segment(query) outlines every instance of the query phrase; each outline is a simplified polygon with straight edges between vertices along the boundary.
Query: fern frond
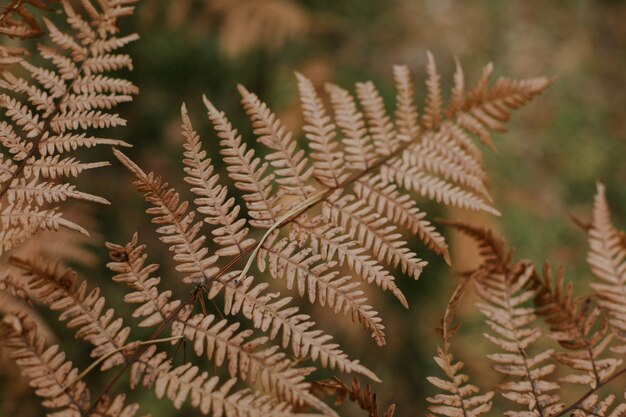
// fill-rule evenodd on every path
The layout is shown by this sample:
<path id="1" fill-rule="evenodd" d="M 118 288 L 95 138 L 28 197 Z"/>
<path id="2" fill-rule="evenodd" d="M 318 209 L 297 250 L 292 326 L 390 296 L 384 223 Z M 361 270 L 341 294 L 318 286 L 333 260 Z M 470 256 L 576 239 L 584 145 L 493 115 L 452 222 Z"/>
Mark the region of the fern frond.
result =
<path id="1" fill-rule="evenodd" d="M 443 100 L 441 88 L 441 77 L 437 70 L 435 61 L 432 53 L 428 52 L 427 55 L 427 63 L 426 70 L 428 77 L 426 82 L 427 94 L 422 119 L 422 123 L 425 128 L 429 130 L 434 130 L 438 129 L 441 119 Z"/>
<path id="2" fill-rule="evenodd" d="M 156 346 L 150 346 L 132 366 L 130 381 L 132 389 L 141 384 L 147 388 L 153 387 L 158 398 L 166 397 L 171 400 L 176 408 L 180 409 L 190 396 L 192 406 L 199 409 L 203 414 L 222 415 L 229 417 L 257 417 L 270 416 L 283 417 L 296 416 L 285 403 L 276 404 L 270 397 L 258 394 L 249 390 L 242 390 L 231 393 L 232 389 L 236 382 L 234 377 L 219 386 L 218 376 L 209 377 L 207 372 L 200 372 L 199 368 L 189 363 L 174 368 L 164 352 L 157 352 Z"/>
<path id="3" fill-rule="evenodd" d="M 261 348 L 269 339 L 265 336 L 253 339 L 249 339 L 253 332 L 249 330 L 238 331 L 241 324 L 237 322 L 230 324 L 226 319 L 218 320 L 212 315 L 197 314 L 193 315 L 187 314 L 188 317 L 181 317 L 180 321 L 176 322 L 173 328 L 173 335 L 182 335 L 193 343 L 195 353 L 199 356 L 206 355 L 217 367 L 225 364 L 231 377 L 238 376 L 252 385 L 258 381 L 263 391 L 273 393 L 278 398 L 291 404 L 300 406 L 305 405 L 310 406 L 330 416 L 336 416 L 335 412 L 324 403 L 310 393 L 310 383 L 303 381 L 315 368 L 296 368 L 294 363 L 276 346 Z"/>
<path id="4" fill-rule="evenodd" d="M 333 84 L 327 84 L 326 89 L 330 96 L 335 120 L 343 135 L 342 141 L 344 146 L 346 165 L 348 169 L 359 171 L 364 171 L 374 165 L 377 159 L 373 144 L 365 126 L 363 115 L 357 109 L 354 98 L 349 92 Z"/>
<path id="5" fill-rule="evenodd" d="M 209 118 L 218 134 L 222 148 L 220 152 L 224 161 L 228 166 L 227 170 L 230 178 L 235 182 L 235 186 L 245 193 L 243 197 L 247 207 L 251 225 L 258 228 L 269 228 L 274 224 L 281 210 L 278 196 L 274 194 L 272 184 L 275 174 L 263 175 L 268 166 L 267 162 L 261 163 L 260 158 L 254 158 L 254 149 L 247 149 L 246 143 L 242 144 L 241 137 L 233 127 L 223 112 L 219 112 L 204 96 L 203 99 L 208 111 Z"/>
<path id="6" fill-rule="evenodd" d="M 41 36 L 44 32 L 35 15 L 29 8 L 39 9 L 40 12 L 44 11 L 47 12 L 53 11 L 58 0 L 29 0 L 10 0 L 4 5 L 0 14 L 0 34 L 11 37 L 24 38 L 29 38 Z"/>
<path id="7" fill-rule="evenodd" d="M 311 250 L 304 250 L 296 251 L 297 243 L 291 242 L 287 239 L 281 239 L 274 243 L 268 241 L 259 252 L 257 259 L 258 268 L 262 272 L 267 268 L 271 276 L 277 279 L 285 279 L 287 287 L 291 289 L 296 286 L 300 296 L 308 295 L 309 300 L 312 304 L 317 300 L 321 306 L 327 305 L 336 313 L 350 314 L 353 320 L 361 323 L 364 328 L 372 332 L 372 336 L 381 347 L 385 343 L 384 327 L 378 314 L 371 306 L 365 304 L 366 299 L 363 295 L 363 291 L 356 289 L 359 284 L 351 281 L 349 276 L 338 277 L 338 272 L 329 270 L 334 267 L 334 263 L 320 263 L 321 257 L 311 254 Z"/>
<path id="8" fill-rule="evenodd" d="M 2 344 L 10 350 L 9 356 L 22 370 L 22 374 L 28 379 L 36 394 L 43 399 L 43 406 L 54 411 L 56 415 L 79 417 L 87 416 L 86 411 L 89 406 L 89 391 L 83 381 L 77 380 L 79 372 L 66 358 L 65 353 L 56 345 L 45 348 L 45 341 L 40 335 L 35 324 L 23 315 L 8 315 L 2 319 Z"/>
<path id="9" fill-rule="evenodd" d="M 490 391 L 479 395 L 480 389 L 476 386 L 469 383 L 469 377 L 465 374 L 460 373 L 464 365 L 462 361 L 455 361 L 450 351 L 450 339 L 458 330 L 461 324 L 455 324 L 454 321 L 459 303 L 471 279 L 464 279 L 456 287 L 447 304 L 442 322 L 441 334 L 444 348 L 438 347 L 434 360 L 444 373 L 447 379 L 432 376 L 427 378 L 430 383 L 443 392 L 427 399 L 432 405 L 428 406 L 429 411 L 437 415 L 453 417 L 466 417 L 483 415 L 491 410 L 494 392 Z"/>
<path id="10" fill-rule="evenodd" d="M 611 407 L 615 401 L 616 396 L 611 394 L 602 399 L 598 395 L 594 394 L 586 398 L 577 409 L 573 410 L 571 415 L 574 417 L 622 417 L 626 416 L 626 402 L 618 403 L 611 411 Z"/>
<path id="11" fill-rule="evenodd" d="M 554 281 L 549 266 L 545 263 L 543 280 L 537 277 L 535 284 L 539 290 L 536 296 L 535 303 L 538 314 L 544 316 L 547 323 L 550 327 L 550 336 L 562 346 L 572 352 L 557 353 L 555 356 L 558 361 L 576 370 L 584 373 L 571 374 L 561 378 L 562 381 L 589 385 L 592 390 L 614 375 L 623 361 L 616 358 L 601 358 L 611 341 L 612 336 L 609 332 L 607 319 L 601 318 L 601 308 L 591 305 L 591 299 L 572 298 L 573 287 L 570 281 L 564 286 L 563 268 L 559 268 Z"/>
<path id="12" fill-rule="evenodd" d="M 204 221 L 209 224 L 221 226 L 212 231 L 214 242 L 223 247 L 216 251 L 216 255 L 221 256 L 241 255 L 256 243 L 255 239 L 247 238 L 249 230 L 245 225 L 247 220 L 239 217 L 240 207 L 232 196 L 227 200 L 228 190 L 219 183 L 219 174 L 213 174 L 214 170 L 210 159 L 206 159 L 206 152 L 202 150 L 198 134 L 194 131 L 184 105 L 181 110 L 183 122 L 183 135 L 186 139 L 184 157 L 183 161 L 187 175 L 184 180 L 192 186 L 191 192 L 198 196 L 194 201 L 197 207 L 197 211 L 205 215 Z"/>
<path id="13" fill-rule="evenodd" d="M 533 344 L 539 340 L 542 334 L 540 328 L 532 326 L 536 314 L 534 307 L 525 304 L 536 296 L 536 290 L 528 289 L 535 269 L 529 261 L 512 262 L 510 254 L 503 250 L 504 243 L 487 230 L 467 226 L 463 226 L 458 229 L 478 241 L 482 252 L 487 252 L 487 256 L 477 271 L 472 275 L 477 293 L 483 301 L 477 305 L 493 333 L 484 333 L 485 338 L 505 352 L 489 354 L 488 358 L 495 362 L 494 369 L 504 375 L 521 378 L 498 384 L 498 390 L 506 398 L 514 402 L 527 407 L 529 412 L 544 416 L 552 416 L 558 414 L 564 407 L 555 391 L 559 388 L 558 384 L 548 379 L 554 373 L 555 365 L 547 362 L 554 356 L 554 351 L 549 349 L 533 355 L 529 354 Z M 527 412 L 511 411 L 506 415 L 515 416 L 527 415 Z"/>
<path id="14" fill-rule="evenodd" d="M 207 296 L 211 300 L 224 290 L 224 313 L 233 315 L 240 312 L 251 321 L 254 327 L 267 333 L 271 340 L 276 339 L 282 330 L 281 344 L 283 348 L 290 347 L 297 358 L 302 359 L 309 357 L 314 361 L 319 360 L 322 366 L 348 373 L 359 373 L 375 381 L 380 380 L 373 372 L 356 361 L 351 360 L 339 347 L 336 343 L 331 343 L 332 337 L 320 330 L 314 328 L 315 324 L 308 315 L 301 313 L 298 307 L 289 305 L 291 301 L 291 297 L 283 297 L 279 294 L 265 292 L 269 287 L 268 283 L 253 284 L 253 277 L 248 277 L 236 285 L 231 278 L 240 275 L 240 271 L 234 271 L 215 281 Z"/>
<path id="15" fill-rule="evenodd" d="M 28 286 L 40 301 L 48 306 L 52 311 L 60 311 L 60 320 L 68 320 L 67 328 L 77 328 L 76 337 L 81 338 L 94 345 L 90 356 L 94 358 L 107 357 L 103 362 L 101 369 L 106 370 L 126 362 L 127 358 L 118 350 L 126 344 L 130 331 L 130 327 L 123 327 L 123 319 L 115 317 L 114 309 L 104 309 L 105 298 L 101 296 L 99 287 L 87 292 L 86 281 L 78 282 L 76 273 L 70 269 L 63 270 L 58 263 L 51 263 L 42 259 L 28 260 L 13 257 L 11 261 L 13 265 L 21 269 L 29 280 Z"/>
<path id="16" fill-rule="evenodd" d="M 331 198 L 324 203 L 323 210 L 324 219 L 337 227 L 341 227 L 349 232 L 352 238 L 359 241 L 366 249 L 371 249 L 378 260 L 394 267 L 400 266 L 402 271 L 418 279 L 426 263 L 404 245 L 407 243 L 401 240 L 401 234 L 396 233 L 396 227 L 389 224 L 387 218 L 381 216 L 363 201 L 348 193 L 335 201 Z"/>
<path id="17" fill-rule="evenodd" d="M 600 280 L 591 284 L 598 299 L 598 305 L 607 312 L 611 326 L 613 332 L 620 342 L 626 342 L 626 252 L 620 233 L 612 223 L 603 185 L 598 183 L 594 204 L 591 226 L 588 230 L 589 251 L 587 257 L 592 273 Z M 626 343 L 614 348 L 622 353 L 626 352 Z"/>
<path id="18" fill-rule="evenodd" d="M 0 107 L 6 119 L 0 128 L 3 133 L 1 143 L 16 164 L 2 176 L 3 182 L 0 192 L 0 199 L 7 195 L 15 207 L 32 207 L 34 211 L 61 213 L 56 205 L 67 199 L 87 199 L 94 202 L 102 202 L 106 200 L 75 190 L 74 186 L 67 185 L 64 177 L 79 175 L 82 171 L 109 165 L 103 162 L 81 163 L 74 157 L 58 158 L 60 153 L 101 144 L 126 146 L 123 141 L 86 135 L 84 131 L 125 125 L 125 120 L 111 110 L 120 104 L 130 101 L 138 89 L 130 82 L 98 73 L 133 68 L 129 55 L 118 53 L 117 49 L 137 39 L 137 35 L 116 37 L 118 18 L 128 15 L 134 10 L 127 1 L 101 0 L 96 7 L 88 0 L 80 2 L 88 18 L 75 11 L 70 2 L 63 1 L 62 6 L 70 28 L 66 34 L 50 19 L 43 18 L 50 43 L 38 45 L 38 52 L 44 62 L 43 66 L 35 65 L 40 59 L 14 61 L 16 68 L 3 69 L 0 81 Z M 29 214 L 25 212 L 23 221 L 18 225 L 12 224 L 12 230 L 2 230 L 3 239 L 0 251 L 5 251 L 27 240 L 37 229 L 28 218 Z M 22 4 L 15 10 L 24 10 L 22 0 L 10 4 Z M 62 179 L 54 184 L 44 179 Z M 33 4 L 42 5 L 42 1 L 28 1 Z M 16 75 L 24 73 L 29 77 L 23 78 Z M 22 200 L 28 200 L 30 205 L 22 204 Z M 0 18 L 4 20 L 10 13 Z"/>
<path id="19" fill-rule="evenodd" d="M 274 151 L 265 156 L 265 157 L 275 169 L 277 177 L 276 181 L 284 192 L 291 195 L 298 195 L 304 200 L 315 189 L 307 183 L 314 169 L 309 167 L 308 158 L 304 156 L 304 150 L 297 150 L 297 145 L 293 138 L 292 133 L 287 131 L 280 121 L 270 110 L 265 103 L 261 102 L 257 96 L 239 84 L 238 88 L 242 98 L 242 103 L 251 121 L 255 133 L 258 137 L 257 141 Z"/>
<path id="20" fill-rule="evenodd" d="M 328 115 L 311 81 L 302 75 L 296 72 L 303 116 L 305 124 L 303 128 L 311 150 L 311 159 L 313 159 L 313 177 L 325 185 L 331 187 L 337 187 L 348 179 L 348 174 L 344 172 L 344 156 L 343 151 L 337 149 L 338 145 L 336 138 L 336 127 Z"/>
<path id="21" fill-rule="evenodd" d="M 293 222 L 289 238 L 296 240 L 299 246 L 304 248 L 310 247 L 314 255 L 320 255 L 328 262 L 338 261 L 338 266 L 345 264 L 361 279 L 371 284 L 373 283 L 383 289 L 391 291 L 398 300 L 408 309 L 408 303 L 405 296 L 395 283 L 395 278 L 376 261 L 368 255 L 366 250 L 343 229 L 324 222 L 322 216 L 317 216 L 311 220 L 304 216 L 301 216 Z"/>
<path id="22" fill-rule="evenodd" d="M 359 99 L 360 103 L 364 110 L 372 140 L 377 154 L 386 156 L 390 155 L 398 149 L 400 143 L 399 138 L 391 121 L 385 110 L 382 98 L 373 83 L 369 82 L 356 84 L 356 92 Z"/>
<path id="23" fill-rule="evenodd" d="M 419 117 L 414 100 L 414 88 L 409 69 L 406 65 L 393 65 L 393 76 L 396 87 L 396 99 L 395 122 L 396 128 L 401 136 L 399 139 L 403 141 L 412 141 L 417 139 L 420 132 Z"/>
<path id="24" fill-rule="evenodd" d="M 450 263 L 448 247 L 444 237 L 425 219 L 426 214 L 420 211 L 415 202 L 409 195 L 401 194 L 394 183 L 386 183 L 379 175 L 367 175 L 355 182 L 354 193 L 357 198 L 368 202 L 370 206 L 375 208 L 378 213 L 393 222 L 399 227 L 405 227 L 414 235 L 418 235 L 428 248 L 438 254 L 443 255 L 446 262 Z"/>
<path id="25" fill-rule="evenodd" d="M 134 174 L 137 179 L 134 183 L 139 191 L 143 193 L 146 201 L 153 206 L 145 212 L 154 216 L 152 223 L 160 225 L 157 231 L 161 235 L 160 240 L 164 243 L 170 245 L 170 249 L 174 254 L 174 260 L 179 264 L 175 269 L 186 274 L 183 280 L 186 283 L 202 283 L 212 278 L 220 270 L 214 265 L 219 255 L 208 256 L 208 249 L 202 246 L 206 239 L 204 235 L 198 235 L 202 226 L 202 221 L 194 223 L 195 211 L 188 211 L 188 205 L 186 201 L 180 202 L 180 197 L 177 192 L 153 173 L 147 174 L 121 152 L 114 149 L 115 156 Z"/>
<path id="26" fill-rule="evenodd" d="M 131 315 L 136 318 L 143 318 L 138 327 L 151 327 L 161 323 L 173 314 L 180 304 L 180 300 L 172 300 L 172 294 L 170 290 L 159 292 L 157 286 L 160 282 L 160 278 L 151 276 L 158 268 L 157 264 L 144 265 L 147 257 L 145 253 L 146 245 L 138 245 L 138 236 L 136 232 L 129 243 L 124 246 L 111 243 L 106 244 L 112 262 L 107 263 L 107 268 L 117 274 L 112 278 L 114 282 L 119 282 L 136 291 L 124 296 L 124 302 L 132 304 L 141 304 Z"/>

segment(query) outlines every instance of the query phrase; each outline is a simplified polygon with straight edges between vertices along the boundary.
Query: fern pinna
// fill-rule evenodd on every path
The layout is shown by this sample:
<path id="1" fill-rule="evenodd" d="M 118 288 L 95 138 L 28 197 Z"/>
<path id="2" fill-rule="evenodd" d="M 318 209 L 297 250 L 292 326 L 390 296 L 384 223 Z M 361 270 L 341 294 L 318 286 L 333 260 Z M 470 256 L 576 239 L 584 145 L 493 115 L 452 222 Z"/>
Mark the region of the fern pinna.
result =
<path id="1" fill-rule="evenodd" d="M 449 338 L 458 329 L 458 325 L 450 327 L 449 310 L 456 310 L 462 290 L 471 284 L 480 300 L 477 305 L 492 332 L 483 335 L 504 352 L 488 354 L 494 370 L 508 377 L 494 389 L 504 397 L 523 407 L 517 408 L 506 407 L 508 416 L 626 416 L 626 401 L 614 403 L 617 397 L 612 393 L 602 395 L 599 391 L 613 381 L 616 389 L 626 393 L 624 383 L 619 378 L 625 374 L 622 323 L 626 299 L 617 295 L 624 290 L 624 281 L 619 278 L 626 256 L 623 239 L 611 222 L 604 194 L 604 187 L 599 184 L 591 223 L 585 226 L 588 232 L 590 250 L 588 260 L 593 273 L 602 282 L 592 282 L 594 293 L 586 297 L 574 297 L 572 283 L 565 281 L 563 267 L 554 274 L 548 264 L 544 265 L 543 271 L 540 275 L 529 260 L 514 262 L 503 241 L 488 230 L 460 223 L 451 224 L 478 242 L 483 261 L 480 267 L 468 273 L 451 298 L 444 319 L 444 349 L 439 349 L 435 360 L 450 380 L 433 377 L 428 380 L 437 388 L 445 392 L 429 399 L 431 412 L 439 415 L 456 416 L 483 415 L 491 409 L 493 395 L 471 396 L 479 391 L 476 386 L 466 384 L 468 376 L 457 374 L 463 363 L 452 363 Z M 563 397 L 571 397 L 565 384 L 577 384 L 589 387 L 586 392 L 566 407 Z M 543 347 L 543 332 L 536 321 L 537 317 L 542 317 L 547 325 L 547 334 L 563 351 Z"/>
<path id="2" fill-rule="evenodd" d="M 144 195 L 161 241 L 169 247 L 183 282 L 195 286 L 186 300 L 173 300 L 170 293 L 159 290 L 154 265 L 145 266 L 145 247 L 134 238 L 129 244 L 110 244 L 114 277 L 134 290 L 125 299 L 140 306 L 134 312 L 144 326 L 156 327 L 151 339 L 138 346 L 128 365 L 133 375 L 145 375 L 144 363 L 168 363 L 150 342 L 170 328 L 172 344 L 183 338 L 192 343 L 197 356 L 204 355 L 231 377 L 251 384 L 290 407 L 315 409 L 329 416 L 336 413 L 313 394 L 307 377 L 315 368 L 301 366 L 299 362 L 311 359 L 323 367 L 379 379 L 357 360 L 352 359 L 293 302 L 292 297 L 281 295 L 258 277 L 266 271 L 297 294 L 360 323 L 381 346 L 385 343 L 384 325 L 376 310 L 368 302 L 359 280 L 390 291 L 406 307 L 408 301 L 397 285 L 395 269 L 417 279 L 426 264 L 406 243 L 405 232 L 419 237 L 427 247 L 449 259 L 447 245 L 442 235 L 432 226 L 414 200 L 413 192 L 444 204 L 496 213 L 487 194 L 481 154 L 472 135 L 491 145 L 488 130 L 502 130 L 511 110 L 519 107 L 544 90 L 551 82 L 545 78 L 517 81 L 501 78 L 492 87 L 486 83 L 492 68 L 488 66 L 475 88 L 465 92 L 462 69 L 457 67 L 451 103 L 444 109 L 438 71 L 429 53 L 426 108 L 420 120 L 414 103 L 412 82 L 405 66 L 393 68 L 398 94 L 395 117 L 387 115 L 381 97 L 372 83 L 358 83 L 355 96 L 334 84 L 325 86 L 332 109 L 327 109 L 310 80 L 297 73 L 308 153 L 298 147 L 297 141 L 265 103 L 241 85 L 242 104 L 260 144 L 268 149 L 262 161 L 223 114 L 205 97 L 209 120 L 216 130 L 228 176 L 244 200 L 246 215 L 215 170 L 183 105 L 181 109 L 185 182 L 190 186 L 195 208 L 157 174 L 146 172 L 117 149 L 114 154 L 135 175 L 135 185 Z M 226 317 L 206 311 L 202 298 L 222 297 Z M 180 382 L 192 389 L 198 369 L 189 364 L 190 379 Z M 249 320 L 254 329 L 240 330 L 239 313 Z M 203 230 L 209 224 L 214 247 Z M 149 381 L 158 380 L 159 370 L 153 370 Z M 206 412 L 199 401 L 191 402 Z"/>

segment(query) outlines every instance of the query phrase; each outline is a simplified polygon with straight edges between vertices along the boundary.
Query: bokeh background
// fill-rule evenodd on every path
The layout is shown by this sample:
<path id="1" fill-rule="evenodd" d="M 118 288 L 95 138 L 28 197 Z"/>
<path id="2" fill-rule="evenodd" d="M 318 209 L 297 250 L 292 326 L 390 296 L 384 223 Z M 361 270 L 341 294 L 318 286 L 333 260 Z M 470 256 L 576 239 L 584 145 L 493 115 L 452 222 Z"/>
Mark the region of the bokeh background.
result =
<path id="1" fill-rule="evenodd" d="M 161 173 L 183 191 L 181 171 L 180 105 L 184 100 L 209 153 L 217 154 L 217 140 L 207 120 L 201 98 L 203 94 L 226 113 L 249 140 L 253 140 L 235 87 L 239 82 L 262 97 L 296 133 L 301 125 L 294 70 L 304 73 L 320 87 L 328 80 L 349 88 L 356 81 L 374 80 L 390 107 L 393 99 L 392 64 L 407 64 L 413 71 L 419 100 L 424 97 L 426 51 L 434 52 L 445 86 L 449 88 L 456 55 L 470 80 L 475 80 L 486 63 L 494 62 L 496 74 L 514 77 L 553 76 L 556 80 L 549 90 L 521 111 L 515 112 L 507 134 L 496 136 L 497 152 L 485 151 L 494 203 L 503 214 L 499 219 L 459 211 L 447 212 L 427 204 L 432 218 L 452 216 L 485 224 L 497 229 L 516 249 L 516 256 L 566 265 L 567 276 L 576 281 L 580 294 L 588 290 L 585 235 L 570 219 L 570 214 L 587 220 L 597 180 L 605 183 L 617 225 L 626 225 L 626 24 L 626 2 L 617 0 L 501 1 L 401 0 L 145 0 L 138 3 L 136 15 L 125 22 L 125 29 L 139 32 L 142 38 L 128 49 L 136 63 L 131 78 L 142 90 L 139 96 L 122 110 L 129 126 L 115 133 L 135 146 L 127 152 L 144 167 Z M 348 319 L 336 320 L 313 306 L 322 328 L 333 329 L 345 350 L 375 371 L 386 382 L 373 386 L 382 404 L 397 403 L 397 416 L 425 415 L 425 398 L 433 393 L 425 378 L 438 373 L 431 358 L 439 341 L 435 331 L 458 272 L 476 265 L 474 245 L 443 228 L 452 246 L 453 271 L 421 247 L 417 251 L 432 263 L 419 281 L 401 280 L 411 307 L 407 312 L 392 299 L 372 292 L 372 304 L 378 306 L 388 329 L 388 346 L 380 349 Z M 81 179 L 113 202 L 112 206 L 93 209 L 92 215 L 100 229 L 99 241 L 127 242 L 134 230 L 139 230 L 141 240 L 150 243 L 151 260 L 162 262 L 163 283 L 183 294 L 190 290 L 179 284 L 167 260 L 167 249 L 156 240 L 140 196 L 130 186 L 131 177 L 115 162 L 112 167 Z M 457 352 L 481 385 L 496 382 L 482 353 L 488 348 L 470 297 L 461 309 L 465 325 L 456 340 Z M 104 267 L 106 252 L 92 240 L 93 262 L 81 268 L 92 285 L 101 285 L 112 304 L 125 313 L 131 311 L 120 302 L 121 294 Z M 172 410 L 167 402 L 156 402 L 151 391 L 135 394 L 143 403 L 142 411 L 157 417 L 169 416 Z M 17 403 L 5 392 L 0 413 L 10 415 Z M 38 407 L 20 402 L 23 415 L 37 415 Z M 80 366 L 88 363 L 85 349 L 72 352 Z M 353 406 L 341 408 L 342 416 L 363 415 Z M 73 334 L 56 325 L 61 340 Z M 96 383 L 107 380 L 107 374 L 94 376 Z M 110 158 L 109 150 L 103 149 L 101 158 Z"/>

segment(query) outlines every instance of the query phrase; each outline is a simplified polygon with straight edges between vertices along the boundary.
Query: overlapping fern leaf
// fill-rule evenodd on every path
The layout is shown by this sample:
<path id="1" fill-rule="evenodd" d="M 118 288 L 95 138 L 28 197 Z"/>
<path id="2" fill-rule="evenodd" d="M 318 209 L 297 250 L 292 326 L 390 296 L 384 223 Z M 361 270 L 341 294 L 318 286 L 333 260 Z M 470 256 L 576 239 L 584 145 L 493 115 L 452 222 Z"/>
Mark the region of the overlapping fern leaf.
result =
<path id="1" fill-rule="evenodd" d="M 23 38 L 27 38 L 40 36 L 45 33 L 34 13 L 38 10 L 48 12 L 53 10 L 55 6 L 59 3 L 58 0 L 9 0 L 3 7 L 0 13 L 0 34 L 5 36 Z"/>
<path id="2" fill-rule="evenodd" d="M 72 154 L 79 148 L 88 148 L 98 145 L 126 146 L 124 141 L 98 136 L 98 130 L 125 125 L 126 121 L 112 110 L 120 104 L 130 101 L 139 89 L 116 74 L 121 70 L 132 69 L 132 59 L 126 54 L 120 53 L 120 49 L 138 38 L 137 34 L 119 35 L 117 20 L 133 12 L 132 0 L 100 1 L 97 6 L 85 0 L 77 11 L 69 0 L 61 2 L 67 21 L 66 27 L 43 17 L 47 41 L 38 46 L 38 55 L 46 65 L 40 67 L 31 62 L 40 62 L 19 57 L 7 62 L 0 79 L 0 103 L 3 119 L 0 123 L 0 143 L 3 149 L 0 165 L 0 253 L 10 250 L 27 240 L 39 230 L 55 230 L 63 226 L 87 235 L 87 229 L 63 217 L 60 203 L 70 199 L 107 203 L 105 199 L 79 190 L 69 181 L 84 171 L 109 165 L 107 161 L 83 162 Z M 24 2 L 10 2 L 20 4 L 17 10 L 22 10 Z"/>
<path id="3" fill-rule="evenodd" d="M 554 376 L 556 365 L 551 362 L 555 351 L 548 348 L 537 353 L 533 352 L 542 334 L 540 328 L 534 323 L 536 318 L 536 307 L 529 303 L 536 296 L 537 290 L 531 287 L 535 267 L 528 261 L 513 262 L 511 253 L 506 250 L 504 242 L 487 230 L 463 224 L 454 224 L 457 229 L 476 240 L 483 256 L 483 261 L 480 267 L 471 274 L 476 292 L 481 300 L 477 305 L 493 333 L 484 333 L 485 338 L 504 351 L 487 355 L 494 363 L 493 369 L 511 379 L 497 385 L 497 389 L 500 394 L 511 401 L 524 406 L 526 410 L 513 410 L 506 413 L 510 416 L 524 416 L 528 415 L 547 416 L 557 416 L 565 406 L 561 403 L 558 391 L 560 387 Z"/>
<path id="4" fill-rule="evenodd" d="M 446 241 L 419 210 L 414 193 L 444 204 L 496 213 L 490 204 L 480 152 L 471 137 L 475 134 L 485 141 L 488 130 L 501 130 L 511 111 L 545 90 L 551 81 L 544 78 L 521 81 L 501 79 L 489 88 L 485 73 L 474 90 L 464 92 L 461 69 L 457 70 L 452 102 L 444 113 L 437 71 L 429 53 L 426 109 L 420 122 L 414 102 L 412 81 L 405 66 L 393 69 L 399 95 L 394 119 L 387 114 L 381 96 L 371 82 L 356 85 L 356 100 L 349 92 L 331 84 L 326 87 L 333 108 L 327 109 L 310 80 L 298 73 L 297 78 L 310 154 L 301 149 L 295 137 L 258 96 L 239 85 L 242 103 L 259 143 L 267 150 L 262 160 L 220 111 L 205 97 L 208 116 L 219 137 L 220 153 L 233 188 L 217 173 L 183 105 L 181 110 L 185 180 L 193 196 L 193 205 L 155 173 L 145 171 L 117 149 L 113 153 L 134 174 L 136 187 L 143 193 L 161 241 L 168 246 L 184 283 L 194 284 L 198 294 L 183 301 L 157 289 L 158 279 L 150 276 L 157 267 L 144 265 L 144 249 L 135 238 L 127 245 L 110 245 L 116 279 L 129 285 L 135 292 L 125 297 L 128 302 L 140 304 L 134 313 L 146 327 L 158 325 L 157 334 L 170 323 L 174 334 L 193 342 L 196 354 L 205 355 L 218 366 L 225 364 L 229 375 L 253 385 L 258 379 L 263 390 L 292 405 L 312 407 L 330 416 L 335 412 L 312 395 L 306 377 L 315 368 L 297 368 L 296 361 L 311 359 L 326 367 L 378 379 L 371 371 L 349 357 L 286 296 L 269 290 L 270 286 L 258 276 L 265 271 L 297 294 L 360 323 L 380 345 L 385 344 L 384 324 L 375 309 L 369 304 L 360 280 L 391 292 L 406 307 L 409 303 L 395 282 L 397 269 L 417 280 L 426 264 L 406 243 L 411 235 L 419 237 L 427 247 L 449 259 Z M 252 330 L 239 330 L 239 322 L 204 311 L 193 314 L 193 307 L 204 294 L 211 300 L 222 293 L 226 315 L 241 314 L 266 336 L 252 338 Z M 235 188 L 245 202 L 245 210 L 235 202 Z M 296 360 L 287 359 L 286 349 L 291 348 Z M 281 334 L 280 344 L 272 343 Z"/>
<path id="5" fill-rule="evenodd" d="M 594 205 L 592 220 L 587 231 L 588 235 L 589 249 L 587 259 L 593 274 L 597 277 L 598 281 L 591 284 L 597 298 L 599 307 L 603 309 L 608 316 L 612 331 L 620 345 L 612 348 L 619 353 L 626 353 L 626 245 L 623 233 L 617 230 L 612 223 L 605 194 L 605 189 L 602 184 L 598 184 Z"/>
<path id="6" fill-rule="evenodd" d="M 492 407 L 493 390 L 479 395 L 480 390 L 477 386 L 470 383 L 468 375 L 460 373 L 465 364 L 460 361 L 455 361 L 450 349 L 451 337 L 459 330 L 460 324 L 454 322 L 457 308 L 470 280 L 463 280 L 455 289 L 446 307 L 441 329 L 441 335 L 443 339 L 443 347 L 437 347 L 437 354 L 434 358 L 435 362 L 444 373 L 447 379 L 432 376 L 428 377 L 428 381 L 442 392 L 426 399 L 431 404 L 428 408 L 432 415 L 436 415 L 452 417 L 475 417 L 488 413 Z"/>

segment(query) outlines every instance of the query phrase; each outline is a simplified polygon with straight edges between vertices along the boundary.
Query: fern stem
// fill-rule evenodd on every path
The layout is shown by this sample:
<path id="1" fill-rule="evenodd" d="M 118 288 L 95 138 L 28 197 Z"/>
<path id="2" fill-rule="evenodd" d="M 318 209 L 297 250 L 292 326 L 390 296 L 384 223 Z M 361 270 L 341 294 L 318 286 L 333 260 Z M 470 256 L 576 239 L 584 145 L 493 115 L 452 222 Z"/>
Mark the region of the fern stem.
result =
<path id="1" fill-rule="evenodd" d="M 114 376 L 92 403 L 85 414 L 88 415 L 93 411 L 103 397 L 109 393 L 109 392 L 132 364 L 135 363 L 147 348 L 160 334 L 166 327 L 178 314 L 181 310 L 195 300 L 199 291 L 199 288 L 193 291 L 188 298 L 169 315 L 150 336 L 147 340 L 142 343 L 142 347 L 135 352 L 135 353 Z"/>

